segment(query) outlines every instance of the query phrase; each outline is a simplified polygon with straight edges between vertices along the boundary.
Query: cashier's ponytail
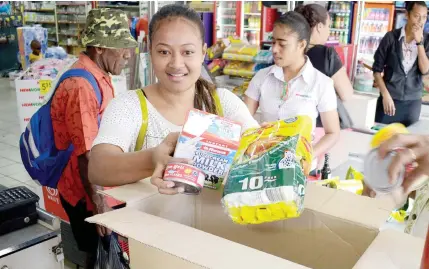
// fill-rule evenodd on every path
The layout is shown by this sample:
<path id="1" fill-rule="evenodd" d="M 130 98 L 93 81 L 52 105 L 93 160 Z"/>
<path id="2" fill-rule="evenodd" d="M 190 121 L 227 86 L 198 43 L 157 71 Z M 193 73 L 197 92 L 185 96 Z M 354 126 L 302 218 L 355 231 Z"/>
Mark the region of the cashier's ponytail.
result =
<path id="1" fill-rule="evenodd" d="M 177 18 L 183 18 L 188 20 L 194 23 L 198 27 L 201 37 L 203 47 L 204 43 L 205 30 L 204 26 L 199 14 L 194 10 L 184 5 L 172 4 L 164 6 L 155 13 L 149 24 L 149 42 L 152 42 L 154 33 L 160 25 L 160 22 L 166 19 Z M 194 102 L 194 106 L 196 109 L 203 110 L 209 113 L 216 114 L 217 110 L 213 95 L 216 90 L 215 85 L 200 77 L 197 81 L 195 86 L 196 90 Z"/>

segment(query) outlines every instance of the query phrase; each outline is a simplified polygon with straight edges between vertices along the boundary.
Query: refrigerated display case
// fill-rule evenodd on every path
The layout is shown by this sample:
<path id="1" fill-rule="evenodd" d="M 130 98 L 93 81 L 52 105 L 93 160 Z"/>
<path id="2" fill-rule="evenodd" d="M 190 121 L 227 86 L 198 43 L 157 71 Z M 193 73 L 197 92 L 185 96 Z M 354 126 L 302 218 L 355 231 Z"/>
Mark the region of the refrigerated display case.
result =
<path id="1" fill-rule="evenodd" d="M 388 31 L 392 30 L 393 26 L 394 12 L 394 7 L 393 3 L 365 3 L 364 9 L 362 14 L 359 38 L 357 41 L 359 45 L 359 50 L 357 54 L 357 60 L 362 60 L 368 62 L 373 62 L 373 56 L 379 45 L 381 40 Z M 357 9 L 356 7 L 357 3 L 355 3 L 353 25 L 353 29 L 356 29 L 357 17 Z M 353 40 L 357 40 L 355 38 L 356 32 L 352 32 Z"/>
<path id="2" fill-rule="evenodd" d="M 349 1 L 329 1 L 327 8 L 329 12 L 331 20 L 330 31 L 330 35 L 328 40 L 327 45 L 336 45 L 340 44 L 345 45 L 351 43 L 353 24 L 352 26 L 353 16 L 353 3 Z"/>
<path id="3" fill-rule="evenodd" d="M 214 16 L 216 28 L 215 27 L 216 34 L 214 43 L 217 39 L 226 38 L 230 36 L 240 35 L 241 27 L 241 14 L 240 10 L 241 6 L 241 1 L 217 1 L 216 3 L 215 16 Z"/>
<path id="4" fill-rule="evenodd" d="M 261 1 L 243 1 L 241 6 L 242 6 L 243 30 L 240 36 L 246 39 L 250 44 L 255 45 L 259 45 L 261 40 L 261 31 L 262 5 Z"/>

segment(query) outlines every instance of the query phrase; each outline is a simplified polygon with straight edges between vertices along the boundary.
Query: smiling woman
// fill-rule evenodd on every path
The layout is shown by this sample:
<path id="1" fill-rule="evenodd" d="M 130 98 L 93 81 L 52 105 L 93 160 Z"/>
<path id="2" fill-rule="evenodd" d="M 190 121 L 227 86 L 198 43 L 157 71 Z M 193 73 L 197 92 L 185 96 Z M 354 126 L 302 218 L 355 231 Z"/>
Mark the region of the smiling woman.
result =
<path id="1" fill-rule="evenodd" d="M 181 130 L 189 110 L 195 108 L 226 117 L 242 124 L 244 130 L 251 127 L 258 127 L 257 123 L 250 114 L 244 103 L 229 90 L 218 88 L 201 78 L 201 71 L 206 51 L 206 44 L 204 44 L 204 27 L 198 14 L 190 8 L 180 5 L 168 5 L 161 8 L 153 17 L 149 26 L 149 37 L 151 61 L 158 83 L 150 85 L 142 90 L 131 91 L 113 100 L 107 108 L 102 120 L 98 136 L 93 144 L 89 168 L 90 180 L 97 185 L 106 186 L 115 186 L 135 182 L 152 175 L 156 164 L 165 164 L 174 149 L 178 136 L 169 134 Z M 155 184 L 159 189 L 161 193 L 174 194 L 178 190 L 159 179 Z M 142 126 L 146 126 L 147 130 L 142 143 L 137 143 Z M 141 107 L 141 99 L 146 103 L 146 107 Z M 146 116 L 148 121 L 143 121 Z"/>

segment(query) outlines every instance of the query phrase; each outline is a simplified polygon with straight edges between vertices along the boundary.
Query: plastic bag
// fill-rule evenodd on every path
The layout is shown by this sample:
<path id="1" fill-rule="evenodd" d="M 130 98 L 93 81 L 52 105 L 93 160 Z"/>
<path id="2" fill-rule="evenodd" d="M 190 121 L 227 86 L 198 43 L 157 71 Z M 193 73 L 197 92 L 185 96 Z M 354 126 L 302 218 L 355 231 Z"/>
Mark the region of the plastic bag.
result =
<path id="1" fill-rule="evenodd" d="M 303 208 L 306 180 L 311 168 L 312 156 L 311 134 L 312 130 L 312 121 L 307 115 L 275 122 L 264 128 L 247 130 L 242 136 L 239 148 L 235 157 L 225 185 L 222 201 L 227 213 L 235 223 L 244 224 L 256 224 L 297 217 L 301 214 Z"/>
<path id="2" fill-rule="evenodd" d="M 128 255 L 124 252 L 122 250 L 117 239 L 115 235 L 110 235 L 99 239 L 97 254 L 97 258 L 96 263 L 94 269 L 130 269 L 129 264 L 129 260 Z"/>

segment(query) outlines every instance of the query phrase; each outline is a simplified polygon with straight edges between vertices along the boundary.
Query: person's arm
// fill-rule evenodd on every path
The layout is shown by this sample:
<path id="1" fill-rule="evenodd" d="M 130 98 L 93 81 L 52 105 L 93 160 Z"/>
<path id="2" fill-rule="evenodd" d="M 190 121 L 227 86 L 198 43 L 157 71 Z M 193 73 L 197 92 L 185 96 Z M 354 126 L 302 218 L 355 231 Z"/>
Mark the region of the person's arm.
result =
<path id="1" fill-rule="evenodd" d="M 125 152 L 119 147 L 115 145 L 105 143 L 107 144 L 99 144 L 93 147 L 89 164 L 89 176 L 91 183 L 107 187 L 114 186 L 118 186 L 133 183 L 152 175 L 154 167 L 152 159 L 155 148 L 134 152 Z"/>
<path id="2" fill-rule="evenodd" d="M 344 67 L 340 57 L 337 52 L 333 47 L 325 47 L 332 52 L 328 53 L 327 54 L 325 50 L 325 55 L 330 55 L 331 59 L 329 61 L 333 66 L 330 68 L 333 70 L 328 70 L 328 72 L 332 72 L 332 74 L 328 74 L 334 82 L 335 91 L 339 97 L 342 101 L 346 101 L 352 97 L 353 93 L 353 88 L 349 78 L 347 74 L 346 68 Z"/>
<path id="3" fill-rule="evenodd" d="M 322 124 L 324 128 L 325 134 L 314 146 L 313 151 L 314 156 L 319 156 L 329 151 L 335 144 L 338 140 L 340 132 L 339 116 L 337 110 L 337 99 L 333 85 L 333 81 L 330 79 L 322 83 L 326 85 L 323 88 L 322 86 L 319 98 L 317 108 L 321 118 Z"/>
<path id="4" fill-rule="evenodd" d="M 331 78 L 333 79 L 335 89 L 339 97 L 342 101 L 346 101 L 350 99 L 353 95 L 353 88 L 349 78 L 346 72 L 346 71 L 345 67 L 341 67 Z"/>
<path id="5" fill-rule="evenodd" d="M 429 51 L 429 47 L 428 45 L 425 49 L 424 40 L 423 28 L 422 28 L 417 31 L 413 32 L 415 41 L 421 44 L 417 46 L 418 50 L 418 57 L 417 55 L 419 71 L 424 75 L 425 75 L 429 74 L 429 62 L 428 55 Z"/>
<path id="6" fill-rule="evenodd" d="M 418 64 L 420 72 L 424 75 L 427 75 L 429 72 L 429 60 L 427 54 L 428 53 L 425 49 L 425 48 L 422 43 L 422 45 L 417 46 L 418 48 Z M 429 49 L 429 46 L 428 47 Z"/>
<path id="7" fill-rule="evenodd" d="M 137 139 L 142 123 L 142 118 L 139 100 L 134 92 L 129 92 L 112 100 L 105 110 L 97 137 L 94 142 L 91 152 L 91 157 L 89 163 L 89 178 L 92 183 L 103 186 L 117 186 L 132 183 L 148 177 L 152 174 L 154 166 L 152 162 L 153 153 L 153 149 L 142 150 L 134 153 L 133 143 L 134 145 Z"/>
<path id="8" fill-rule="evenodd" d="M 325 133 L 325 134 L 318 142 L 313 148 L 314 156 L 319 156 L 329 151 L 337 142 L 339 138 L 340 134 L 340 129 L 339 118 L 337 110 L 331 110 L 333 111 L 321 112 L 320 115 L 321 119 Z"/>
<path id="9" fill-rule="evenodd" d="M 261 93 L 261 91 L 260 87 L 262 82 L 263 77 L 266 75 L 262 72 L 266 70 L 261 70 L 253 77 L 249 84 L 248 88 L 245 93 L 244 103 L 245 103 L 252 116 L 254 116 L 259 106 L 259 102 Z"/>
<path id="10" fill-rule="evenodd" d="M 387 88 L 382 76 L 387 59 L 387 56 L 391 48 L 390 43 L 391 36 L 391 32 L 388 32 L 383 38 L 380 43 L 379 47 L 378 47 L 374 56 L 373 72 L 375 81 L 378 86 L 381 95 L 383 100 L 384 113 L 391 116 L 395 115 L 395 106 L 392 98 Z"/>
<path id="11" fill-rule="evenodd" d="M 224 117 L 225 117 L 241 124 L 242 126 L 242 132 L 243 132 L 250 128 L 256 128 L 260 127 L 257 121 L 252 117 L 251 113 L 241 99 L 229 90 L 220 88 L 218 91 L 220 98 L 221 103 L 224 113 Z"/>
<path id="12" fill-rule="evenodd" d="M 255 115 L 257 110 L 259 106 L 259 102 L 247 96 L 244 97 L 244 102 L 247 107 L 247 108 L 252 116 L 254 116 Z"/>

